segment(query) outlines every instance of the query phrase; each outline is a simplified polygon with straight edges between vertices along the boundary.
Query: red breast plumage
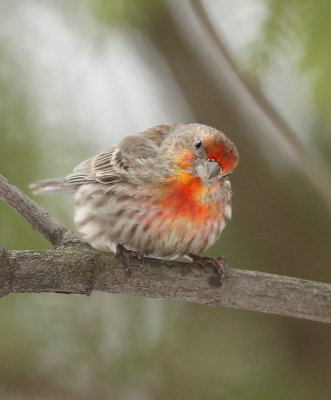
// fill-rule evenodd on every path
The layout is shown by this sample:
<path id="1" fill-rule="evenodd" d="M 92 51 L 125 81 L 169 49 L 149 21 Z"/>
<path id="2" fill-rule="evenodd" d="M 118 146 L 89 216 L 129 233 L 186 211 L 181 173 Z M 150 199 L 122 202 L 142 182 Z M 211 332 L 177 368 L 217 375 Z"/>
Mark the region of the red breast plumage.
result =
<path id="1" fill-rule="evenodd" d="M 231 187 L 228 176 L 238 164 L 238 153 L 232 142 L 221 131 L 199 124 L 173 124 L 158 126 L 126 138 L 117 146 L 81 163 L 71 174 L 62 179 L 37 182 L 33 187 L 38 193 L 75 191 L 75 221 L 78 229 L 93 246 L 105 250 L 114 250 L 119 243 L 128 248 L 148 256 L 172 258 L 190 253 L 200 253 L 213 244 L 218 238 L 231 215 Z"/>

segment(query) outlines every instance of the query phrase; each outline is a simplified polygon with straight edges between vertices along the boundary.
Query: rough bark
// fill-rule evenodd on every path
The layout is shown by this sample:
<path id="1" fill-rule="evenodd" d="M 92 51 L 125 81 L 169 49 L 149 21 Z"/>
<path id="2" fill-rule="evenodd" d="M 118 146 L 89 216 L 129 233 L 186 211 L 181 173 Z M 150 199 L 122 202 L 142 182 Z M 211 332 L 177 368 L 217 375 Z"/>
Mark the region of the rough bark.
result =
<path id="1" fill-rule="evenodd" d="M 93 291 L 98 291 L 181 300 L 217 307 L 223 306 L 264 312 L 331 323 L 331 285 L 288 277 L 232 268 L 228 268 L 223 286 L 219 286 L 218 276 L 212 268 L 205 270 L 194 264 L 184 262 L 159 260 L 146 258 L 143 263 L 137 260 L 132 261 L 130 276 L 126 273 L 123 259 L 112 254 L 96 250 L 86 245 L 78 245 L 55 250 L 43 251 L 11 251 L 3 250 L 0 254 L 0 297 L 10 293 L 33 292 L 31 293 L 49 292 L 83 294 L 89 294 Z"/>

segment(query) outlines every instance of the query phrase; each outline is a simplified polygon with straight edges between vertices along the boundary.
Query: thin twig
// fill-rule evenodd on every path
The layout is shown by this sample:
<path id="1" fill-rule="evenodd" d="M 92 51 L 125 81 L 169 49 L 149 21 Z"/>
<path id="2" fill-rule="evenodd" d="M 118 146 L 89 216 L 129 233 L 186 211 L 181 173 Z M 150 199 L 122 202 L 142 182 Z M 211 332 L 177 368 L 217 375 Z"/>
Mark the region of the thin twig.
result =
<path id="1" fill-rule="evenodd" d="M 263 93 L 259 89 L 252 85 L 242 72 L 235 61 L 231 52 L 221 35 L 217 33 L 209 17 L 201 0 L 191 0 L 190 2 L 196 16 L 213 42 L 216 48 L 219 52 L 241 84 L 269 121 L 274 125 L 281 136 L 285 139 L 296 155 L 298 161 L 297 165 L 300 170 L 320 194 L 331 210 L 331 172 L 328 166 L 312 147 L 307 148 L 298 136 Z"/>
<path id="2" fill-rule="evenodd" d="M 79 242 L 79 240 L 66 228 L 52 217 L 37 204 L 16 187 L 10 183 L 7 179 L 0 175 L 0 200 L 4 201 L 13 209 L 17 212 L 28 222 L 32 225 L 32 228 L 42 234 L 53 246 L 66 245 Z"/>

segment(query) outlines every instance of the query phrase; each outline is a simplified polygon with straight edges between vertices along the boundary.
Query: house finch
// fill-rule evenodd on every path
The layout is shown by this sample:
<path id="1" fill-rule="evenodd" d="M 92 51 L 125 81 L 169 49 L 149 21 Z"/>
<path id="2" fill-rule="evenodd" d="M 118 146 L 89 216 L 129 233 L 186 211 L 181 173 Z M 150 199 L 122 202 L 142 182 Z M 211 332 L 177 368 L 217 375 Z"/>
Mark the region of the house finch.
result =
<path id="1" fill-rule="evenodd" d="M 99 249 L 121 253 L 128 263 L 130 256 L 148 256 L 160 258 L 175 258 L 179 256 L 187 256 L 202 265 L 212 264 L 222 273 L 222 258 L 213 258 L 201 257 L 197 255 L 212 245 L 218 238 L 231 216 L 231 187 L 228 176 L 238 164 L 238 152 L 233 143 L 221 132 L 208 126 L 197 124 L 170 124 L 157 126 L 143 132 L 126 137 L 119 145 L 103 152 L 79 164 L 72 173 L 61 179 L 40 181 L 31 185 L 35 193 L 64 192 L 75 192 L 75 223 L 78 229 L 92 246 Z"/>

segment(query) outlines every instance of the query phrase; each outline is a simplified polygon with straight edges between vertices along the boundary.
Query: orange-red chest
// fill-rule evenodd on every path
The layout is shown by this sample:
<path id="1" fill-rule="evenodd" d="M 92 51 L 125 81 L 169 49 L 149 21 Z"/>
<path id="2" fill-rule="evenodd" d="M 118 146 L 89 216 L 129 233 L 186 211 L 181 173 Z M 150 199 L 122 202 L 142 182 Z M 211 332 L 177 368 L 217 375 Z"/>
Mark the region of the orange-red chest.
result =
<path id="1" fill-rule="evenodd" d="M 199 178 L 196 178 L 189 174 L 182 174 L 178 180 L 169 182 L 164 188 L 158 202 L 158 205 L 169 219 L 182 218 L 186 219 L 188 222 L 203 223 L 215 217 L 219 214 L 221 204 L 215 200 L 215 196 L 214 195 L 217 190 L 218 183 L 210 187 L 205 186 Z"/>

